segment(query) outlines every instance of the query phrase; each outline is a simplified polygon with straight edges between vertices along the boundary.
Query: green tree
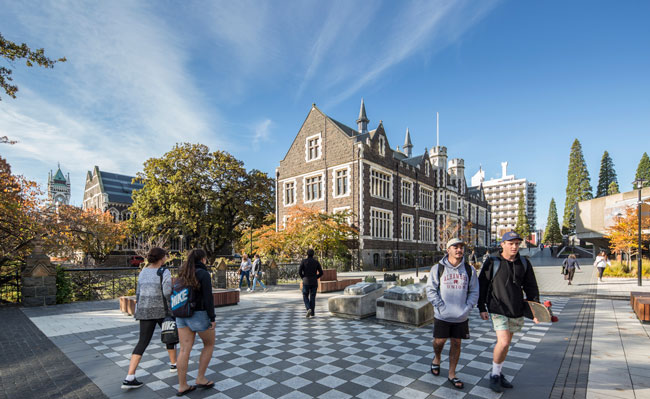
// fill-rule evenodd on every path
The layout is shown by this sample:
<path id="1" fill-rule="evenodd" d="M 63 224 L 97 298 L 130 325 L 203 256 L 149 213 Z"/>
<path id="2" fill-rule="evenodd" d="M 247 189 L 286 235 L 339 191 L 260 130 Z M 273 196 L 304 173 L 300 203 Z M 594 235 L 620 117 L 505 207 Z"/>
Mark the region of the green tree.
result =
<path id="1" fill-rule="evenodd" d="M 568 172 L 567 179 L 566 196 L 562 230 L 568 233 L 575 233 L 575 208 L 578 202 L 591 199 L 593 198 L 589 175 L 582 151 L 581 145 L 578 139 L 575 139 L 571 148 Z"/>
<path id="2" fill-rule="evenodd" d="M 27 67 L 31 67 L 37 65 L 47 68 L 53 68 L 55 63 L 60 62 L 65 62 L 67 58 L 63 57 L 56 60 L 48 58 L 44 55 L 44 48 L 32 50 L 24 43 L 20 45 L 5 39 L 0 33 L 0 56 L 9 61 L 12 66 L 14 61 L 24 59 Z M 13 80 L 11 76 L 13 70 L 5 66 L 0 66 L 0 85 L 7 95 L 15 99 L 18 90 L 17 86 L 12 84 Z"/>
<path id="3" fill-rule="evenodd" d="M 618 193 L 620 192 L 619 189 L 618 183 L 615 181 L 614 181 L 609 184 L 607 195 L 619 194 Z"/>
<path id="4" fill-rule="evenodd" d="M 265 214 L 274 213 L 274 180 L 256 169 L 247 173 L 242 162 L 226 152 L 220 151 L 211 152 L 207 146 L 199 144 L 180 143 L 160 158 L 151 158 L 145 162 L 143 172 L 138 173 L 135 180 L 144 184 L 143 189 L 133 192 L 133 203 L 130 209 L 134 216 L 128 221 L 132 234 L 143 234 L 154 237 L 159 236 L 176 237 L 182 234 L 190 247 L 200 247 L 206 250 L 210 259 L 214 258 L 215 252 L 225 244 L 237 240 L 244 224 L 251 223 L 255 226 L 262 226 Z"/>
<path id="5" fill-rule="evenodd" d="M 557 244 L 562 242 L 562 236 L 559 225 L 556 204 L 553 197 L 550 203 L 545 232 L 543 238 L 543 242 L 546 244 Z"/>
<path id="6" fill-rule="evenodd" d="M 599 175 L 596 197 L 600 197 L 607 196 L 609 188 L 612 182 L 617 184 L 617 176 L 614 168 L 614 164 L 612 160 L 607 151 L 605 151 L 602 157 Z"/>
<path id="7" fill-rule="evenodd" d="M 643 187 L 650 187 L 650 159 L 647 154 L 648 153 L 644 152 L 639 163 L 636 171 L 635 180 L 641 179 L 645 179 L 645 184 L 644 182 Z M 637 189 L 636 185 L 633 185 L 633 189 Z"/>
<path id="8" fill-rule="evenodd" d="M 530 228 L 528 220 L 524 193 L 523 189 L 520 193 L 518 203 L 518 212 L 517 221 L 515 227 L 515 232 L 516 232 L 525 239 L 530 235 Z"/>

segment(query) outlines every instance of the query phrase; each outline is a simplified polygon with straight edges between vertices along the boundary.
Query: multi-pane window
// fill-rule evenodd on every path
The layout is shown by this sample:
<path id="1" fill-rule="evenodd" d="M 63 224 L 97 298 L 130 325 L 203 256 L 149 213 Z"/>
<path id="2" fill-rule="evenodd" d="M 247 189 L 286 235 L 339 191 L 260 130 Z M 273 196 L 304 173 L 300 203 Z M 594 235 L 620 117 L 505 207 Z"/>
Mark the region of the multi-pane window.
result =
<path id="1" fill-rule="evenodd" d="M 375 170 L 371 170 L 371 195 L 377 197 L 390 200 L 392 199 L 391 192 L 391 175 Z"/>
<path id="2" fill-rule="evenodd" d="M 321 154 L 320 144 L 321 142 L 321 135 L 319 134 L 317 135 L 308 137 L 306 140 L 306 161 L 310 161 L 312 160 L 319 159 Z"/>
<path id="3" fill-rule="evenodd" d="M 433 191 L 429 189 L 420 186 L 420 207 L 424 210 L 433 211 Z"/>
<path id="4" fill-rule="evenodd" d="M 371 208 L 370 215 L 371 233 L 373 238 L 384 238 L 388 239 L 392 238 L 392 212 L 380 209 L 375 208 Z"/>
<path id="5" fill-rule="evenodd" d="M 295 204 L 296 197 L 295 196 L 295 182 L 291 181 L 293 182 L 286 182 L 285 185 L 285 206 L 291 205 Z"/>
<path id="6" fill-rule="evenodd" d="M 413 217 L 412 215 L 402 214 L 401 219 L 401 238 L 404 240 L 412 240 L 413 234 Z"/>
<path id="7" fill-rule="evenodd" d="M 434 226 L 433 220 L 424 218 L 420 218 L 420 236 L 422 242 L 433 242 L 433 236 Z"/>
<path id="8" fill-rule="evenodd" d="M 484 209 L 479 208 L 478 223 L 480 225 L 486 225 L 486 210 Z"/>
<path id="9" fill-rule="evenodd" d="M 486 245 L 485 241 L 485 237 L 486 235 L 484 230 L 479 230 L 478 235 L 478 246 L 484 246 Z"/>
<path id="10" fill-rule="evenodd" d="M 320 200 L 322 197 L 322 176 L 318 175 L 320 176 L 316 176 L 305 178 L 305 202 Z"/>
<path id="11" fill-rule="evenodd" d="M 402 204 L 407 205 L 412 205 L 413 191 L 413 183 L 406 181 L 402 180 Z"/>
<path id="12" fill-rule="evenodd" d="M 344 169 L 335 171 L 335 189 L 334 196 L 343 196 L 348 194 L 349 187 L 348 180 L 349 180 L 348 175 L 348 169 Z"/>
<path id="13" fill-rule="evenodd" d="M 458 203 L 457 199 L 455 195 L 449 195 L 448 193 L 447 200 L 447 209 L 452 212 L 457 212 L 458 208 Z"/>

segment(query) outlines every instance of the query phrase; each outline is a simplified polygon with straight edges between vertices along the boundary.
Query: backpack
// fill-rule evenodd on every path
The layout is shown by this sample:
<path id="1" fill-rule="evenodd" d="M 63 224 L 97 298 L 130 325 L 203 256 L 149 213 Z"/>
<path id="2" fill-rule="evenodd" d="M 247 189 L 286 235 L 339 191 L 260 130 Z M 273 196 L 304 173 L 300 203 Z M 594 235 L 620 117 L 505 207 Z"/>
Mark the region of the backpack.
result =
<path id="1" fill-rule="evenodd" d="M 490 280 L 491 282 L 494 277 L 496 273 L 496 272 L 500 266 L 500 257 L 496 257 L 492 256 L 490 257 L 491 259 L 493 264 L 491 276 Z M 524 256 L 520 256 L 524 270 L 524 274 L 527 270 L 528 264 L 528 259 Z"/>
<path id="2" fill-rule="evenodd" d="M 185 284 L 182 280 L 177 278 L 173 284 L 171 298 L 171 312 L 174 317 L 192 317 L 195 305 L 194 290 L 191 286 Z"/>
<path id="3" fill-rule="evenodd" d="M 468 297 L 469 295 L 469 288 L 471 283 L 472 271 L 472 266 L 471 266 L 464 262 L 465 270 L 468 276 L 467 295 Z M 440 267 L 441 265 L 442 264 L 438 263 L 438 293 L 440 293 L 440 280 L 445 268 L 443 264 L 442 266 L 444 267 Z"/>

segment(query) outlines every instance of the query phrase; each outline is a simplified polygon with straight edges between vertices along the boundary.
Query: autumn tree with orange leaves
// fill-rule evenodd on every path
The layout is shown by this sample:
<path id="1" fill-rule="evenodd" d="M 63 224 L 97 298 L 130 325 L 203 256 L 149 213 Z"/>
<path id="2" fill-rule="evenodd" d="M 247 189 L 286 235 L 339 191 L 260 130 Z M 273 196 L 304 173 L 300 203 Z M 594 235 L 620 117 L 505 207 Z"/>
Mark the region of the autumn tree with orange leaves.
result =
<path id="1" fill-rule="evenodd" d="M 328 214 L 312 208 L 295 206 L 288 216 L 286 226 L 281 226 L 279 231 L 275 231 L 275 223 L 268 221 L 273 221 L 273 217 L 267 218 L 267 224 L 253 231 L 253 244 L 254 252 L 258 252 L 262 256 L 270 257 L 285 261 L 298 260 L 304 257 L 309 248 L 313 248 L 320 260 L 326 263 L 335 261 L 344 257 L 350 252 L 347 243 L 357 240 L 358 231 L 348 223 L 352 215 L 350 211 Z M 249 238 L 244 233 L 238 247 L 246 251 L 250 246 Z"/>
<path id="2" fill-rule="evenodd" d="M 627 264 L 624 272 L 629 273 L 631 266 L 631 257 L 638 254 L 638 213 L 636 207 L 628 207 L 625 212 L 625 215 L 616 216 L 614 224 L 608 228 L 606 237 L 610 242 L 610 248 L 612 252 L 623 252 L 627 254 Z M 650 224 L 650 217 L 642 217 L 642 230 L 647 229 Z M 650 235 L 642 234 L 642 241 L 648 241 Z"/>

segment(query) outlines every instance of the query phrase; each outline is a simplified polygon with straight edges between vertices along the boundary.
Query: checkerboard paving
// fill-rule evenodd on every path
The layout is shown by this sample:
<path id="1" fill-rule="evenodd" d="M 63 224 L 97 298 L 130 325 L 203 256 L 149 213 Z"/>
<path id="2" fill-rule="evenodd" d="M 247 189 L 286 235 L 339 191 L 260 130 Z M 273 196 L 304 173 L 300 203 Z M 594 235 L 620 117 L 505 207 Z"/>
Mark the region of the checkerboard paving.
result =
<path id="1" fill-rule="evenodd" d="M 492 362 L 492 351 L 496 338 L 490 321 L 482 321 L 475 307 L 470 317 L 471 339 L 464 340 L 456 375 L 465 383 L 465 390 L 455 390 L 446 379 L 449 344 L 444 349 L 440 376 L 435 377 L 430 373 L 432 325 L 414 329 L 399 326 L 378 324 L 375 319 L 358 321 L 338 318 L 322 313 L 311 319 L 306 319 L 303 307 L 291 305 L 281 309 L 265 309 L 229 315 L 217 320 L 215 350 L 206 377 L 216 382 L 214 389 L 192 391 L 191 398 L 317 398 L 330 399 L 360 398 L 377 399 L 393 397 L 413 399 L 426 398 L 497 398 L 501 396 L 488 389 L 488 379 Z M 174 397 L 178 387 L 177 375 L 169 371 L 167 352 L 155 333 L 135 376 L 162 397 Z M 551 323 L 535 324 L 526 319 L 522 332 L 514 334 L 509 355 L 502 369 L 510 380 L 516 375 L 550 327 Z M 126 371 L 132 350 L 138 340 L 138 331 L 130 326 L 123 334 L 105 335 L 86 342 Z M 197 335 L 189 366 L 190 383 L 196 376 L 202 345 Z M 553 298 L 554 314 L 560 314 L 569 298 Z"/>

